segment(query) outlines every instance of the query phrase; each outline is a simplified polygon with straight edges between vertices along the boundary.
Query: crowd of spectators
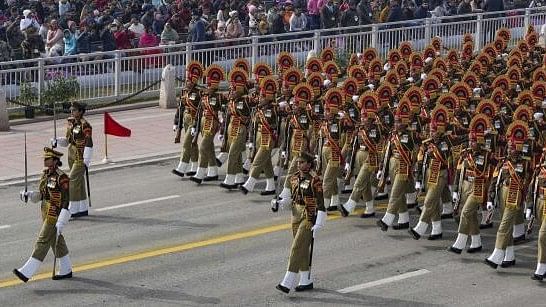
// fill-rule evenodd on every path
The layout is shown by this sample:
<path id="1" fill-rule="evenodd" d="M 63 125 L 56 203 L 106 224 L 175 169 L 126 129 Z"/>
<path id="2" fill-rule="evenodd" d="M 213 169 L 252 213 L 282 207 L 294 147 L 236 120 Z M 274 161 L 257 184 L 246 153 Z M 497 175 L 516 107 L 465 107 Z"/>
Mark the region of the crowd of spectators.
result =
<path id="1" fill-rule="evenodd" d="M 252 0 L 41 0 L 0 0 L 0 62 L 14 60 L 77 54 L 98 51 L 124 50 L 132 48 L 174 44 L 181 42 L 200 42 L 249 36 L 295 32 L 309 30 L 362 25 L 465 14 L 482 11 L 493 11 L 541 5 L 540 1 L 516 0 L 325 0 L 280 0 L 274 1 Z"/>

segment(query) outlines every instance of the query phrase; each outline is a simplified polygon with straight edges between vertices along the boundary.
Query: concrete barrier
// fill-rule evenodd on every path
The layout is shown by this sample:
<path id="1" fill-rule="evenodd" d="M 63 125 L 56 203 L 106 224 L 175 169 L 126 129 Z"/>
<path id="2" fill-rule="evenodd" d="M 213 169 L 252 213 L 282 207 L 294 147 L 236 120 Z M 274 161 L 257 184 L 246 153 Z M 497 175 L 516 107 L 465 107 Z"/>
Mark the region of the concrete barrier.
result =
<path id="1" fill-rule="evenodd" d="M 168 109 L 177 107 L 176 94 L 176 69 L 173 65 L 169 64 L 163 69 L 160 88 L 159 99 L 159 104 L 160 108 Z"/>
<path id="2" fill-rule="evenodd" d="M 9 131 L 10 128 L 9 123 L 9 118 L 7 110 L 6 93 L 4 89 L 0 88 L 0 131 Z"/>

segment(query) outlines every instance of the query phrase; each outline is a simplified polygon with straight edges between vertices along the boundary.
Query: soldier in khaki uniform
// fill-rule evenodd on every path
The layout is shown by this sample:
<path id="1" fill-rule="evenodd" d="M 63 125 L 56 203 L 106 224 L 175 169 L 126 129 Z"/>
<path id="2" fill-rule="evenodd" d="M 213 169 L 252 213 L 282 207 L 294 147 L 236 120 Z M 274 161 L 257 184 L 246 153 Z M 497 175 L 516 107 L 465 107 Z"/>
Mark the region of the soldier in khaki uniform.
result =
<path id="1" fill-rule="evenodd" d="M 410 100 L 402 99 L 399 104 L 396 111 L 394 121 L 394 130 L 389 136 L 384 155 L 384 159 L 381 163 L 380 167 L 382 174 L 378 174 L 381 180 L 378 184 L 378 189 L 384 186 L 386 177 L 390 177 L 393 183 L 389 196 L 387 211 L 381 220 L 377 220 L 377 224 L 383 231 L 387 231 L 388 227 L 392 226 L 397 213 L 398 215 L 398 224 L 392 227 L 395 229 L 409 229 L 409 214 L 406 201 L 406 194 L 414 190 L 411 184 L 412 176 L 412 172 L 421 140 L 416 132 L 407 128 L 410 122 L 411 108 Z"/>
<path id="2" fill-rule="evenodd" d="M 497 198 L 499 204 L 504 206 L 501 222 L 497 231 L 497 236 L 494 251 L 489 257 L 485 259 L 485 263 L 495 269 L 500 265 L 503 267 L 509 267 L 515 265 L 515 259 L 512 230 L 517 218 L 523 208 L 524 202 L 529 203 L 531 200 L 530 194 L 527 193 L 531 182 L 533 168 L 529 160 L 524 159 L 522 152 L 525 143 L 528 142 L 529 130 L 527 125 L 524 121 L 515 120 L 508 128 L 506 132 L 506 137 L 508 140 L 507 156 L 502 163 L 499 163 L 493 177 L 498 178 L 496 182 L 492 182 L 489 189 L 489 198 L 487 204 L 487 210 L 493 210 L 493 203 Z"/>
<path id="3" fill-rule="evenodd" d="M 541 161 L 535 172 L 535 177 L 533 178 L 532 191 L 532 206 L 526 210 L 526 216 L 529 221 L 533 214 L 539 225 L 539 233 L 537 242 L 538 248 L 537 264 L 535 272 L 531 278 L 534 280 L 542 281 L 546 276 L 546 161 L 544 157 L 546 153 L 543 153 Z"/>
<path id="4" fill-rule="evenodd" d="M 485 144 L 488 137 L 487 132 L 491 130 L 491 124 L 487 115 L 483 114 L 476 114 L 469 125 L 470 135 L 469 140 L 470 148 L 462 151 L 457 167 L 457 171 L 454 178 L 455 182 L 453 188 L 453 199 L 455 203 L 455 212 L 459 211 L 459 207 L 462 207 L 457 238 L 454 244 L 448 248 L 449 251 L 460 254 L 465 247 L 469 237 L 471 238 L 471 243 L 467 253 L 474 253 L 482 250 L 482 245 L 479 227 L 478 212 L 486 202 L 488 189 L 496 163 L 496 159 L 492 151 L 486 149 Z"/>
<path id="5" fill-rule="evenodd" d="M 260 195 L 271 195 L 275 194 L 275 184 L 271 156 L 271 152 L 277 140 L 278 135 L 277 128 L 278 118 L 277 107 L 273 104 L 277 90 L 277 83 L 273 76 L 263 77 L 260 86 L 260 101 L 254 116 L 255 125 L 249 129 L 254 129 L 255 140 L 250 141 L 256 143 L 251 145 L 258 147 L 256 154 L 253 158 L 249 174 L 250 175 L 246 182 L 239 187 L 244 194 L 254 191 L 254 187 L 262 171 L 266 178 L 266 188 Z"/>
<path id="6" fill-rule="evenodd" d="M 254 101 L 248 94 L 248 79 L 246 71 L 236 68 L 231 71 L 229 76 L 230 88 L 228 107 L 229 116 L 228 135 L 228 148 L 229 148 L 227 165 L 227 174 L 220 186 L 228 190 L 237 188 L 237 185 L 244 183 L 242 154 L 245 150 L 248 127 L 250 123 L 252 108 L 254 108 Z"/>
<path id="7" fill-rule="evenodd" d="M 417 171 L 423 173 L 416 178 L 423 178 L 416 181 L 416 190 L 421 189 L 421 183 L 425 184 L 426 193 L 424 203 L 424 209 L 421 214 L 418 224 L 408 232 L 417 240 L 425 233 L 428 228 L 429 224 L 432 224 L 432 230 L 428 240 L 436 240 L 442 238 L 441 211 L 440 205 L 441 195 L 448 183 L 448 176 L 453 165 L 451 154 L 451 148 L 456 144 L 454 139 L 446 133 L 449 117 L 448 111 L 446 107 L 442 105 L 437 105 L 431 113 L 430 135 L 430 139 L 423 141 L 418 159 Z M 426 171 L 422 172 L 422 167 L 423 163 L 426 167 Z"/>
<path id="8" fill-rule="evenodd" d="M 198 167 L 199 150 L 198 145 L 194 137 L 199 131 L 199 127 L 195 127 L 201 108 L 201 94 L 198 88 L 198 83 L 202 78 L 204 69 L 198 61 L 193 61 L 187 65 L 186 87 L 182 95 L 179 106 L 175 115 L 174 124 L 175 129 L 184 129 L 184 134 L 181 155 L 179 163 L 176 169 L 172 170 L 172 173 L 181 177 L 195 175 Z"/>
<path id="9" fill-rule="evenodd" d="M 52 147 L 59 145 L 63 147 L 68 146 L 68 162 L 70 169 L 69 175 L 70 179 L 70 194 L 69 209 L 73 217 L 80 217 L 88 215 L 89 201 L 86 194 L 85 177 L 86 168 L 90 166 L 93 153 L 92 126 L 83 117 L 85 110 L 85 105 L 81 104 L 77 102 L 73 102 L 70 109 L 72 115 L 68 119 L 68 124 L 66 133 L 66 137 L 60 137 L 55 140 L 51 140 Z"/>
<path id="10" fill-rule="evenodd" d="M 218 180 L 218 168 L 215 156 L 214 138 L 219 129 L 220 124 L 219 113 L 223 106 L 227 101 L 223 94 L 218 92 L 219 83 L 224 80 L 225 73 L 222 67 L 213 63 L 207 69 L 205 73 L 208 88 L 207 93 L 203 96 L 201 101 L 202 105 L 202 115 L 200 115 L 201 124 L 199 128 L 202 136 L 199 146 L 199 161 L 196 175 L 189 178 L 200 185 L 203 181 L 213 181 Z"/>
<path id="11" fill-rule="evenodd" d="M 376 183 L 376 176 L 381 158 L 381 147 L 384 140 L 382 130 L 377 119 L 377 112 L 379 104 L 379 100 L 376 94 L 368 91 L 361 96 L 359 103 L 362 107 L 361 114 L 361 124 L 356 135 L 358 148 L 360 160 L 359 164 L 360 168 L 350 198 L 346 203 L 342 205 L 342 214 L 346 216 L 353 212 L 354 209 L 361 198 L 365 201 L 366 205 L 365 217 L 369 217 L 374 216 L 374 195 Z"/>
<path id="12" fill-rule="evenodd" d="M 292 243 L 287 272 L 281 282 L 276 288 L 282 292 L 287 293 L 293 288 L 297 291 L 303 291 L 313 289 L 313 283 L 310 273 L 310 248 L 312 241 L 316 236 L 317 231 L 324 226 L 326 219 L 326 214 L 323 202 L 322 189 L 322 183 L 320 177 L 311 173 L 315 157 L 303 151 L 298 158 L 298 173 L 290 176 L 290 181 L 291 191 L 289 196 L 279 201 L 282 206 L 290 204 L 292 211 L 292 232 L 294 239 Z M 298 272 L 300 279 L 299 285 L 296 287 Z"/>
<path id="13" fill-rule="evenodd" d="M 32 255 L 22 267 L 18 269 L 14 269 L 13 273 L 24 282 L 28 282 L 39 268 L 51 247 L 53 252 L 60 262 L 60 270 L 58 275 L 54 275 L 53 280 L 63 279 L 72 277 L 72 267 L 67 248 L 62 232 L 64 227 L 68 222 L 71 215 L 68 209 L 69 203 L 69 189 L 70 181 L 69 177 L 58 168 L 61 164 L 60 159 L 63 154 L 46 147 L 44 150 L 44 166 L 46 167 L 39 182 L 39 191 L 20 191 L 21 200 L 26 203 L 29 199 L 33 202 L 41 202 L 41 208 L 43 224 Z"/>

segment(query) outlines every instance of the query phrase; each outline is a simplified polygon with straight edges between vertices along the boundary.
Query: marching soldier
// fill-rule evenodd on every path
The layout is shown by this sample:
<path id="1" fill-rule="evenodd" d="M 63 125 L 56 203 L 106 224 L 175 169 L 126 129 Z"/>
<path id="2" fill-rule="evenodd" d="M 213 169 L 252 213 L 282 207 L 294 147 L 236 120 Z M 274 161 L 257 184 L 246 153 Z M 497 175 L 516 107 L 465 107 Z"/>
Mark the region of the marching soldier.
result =
<path id="1" fill-rule="evenodd" d="M 417 240 L 425 233 L 429 225 L 432 224 L 432 230 L 428 240 L 436 240 L 442 238 L 441 212 L 440 205 L 441 195 L 448 184 L 450 171 L 453 166 L 451 153 L 451 149 L 455 144 L 455 139 L 446 134 L 446 130 L 448 122 L 449 116 L 447 108 L 442 105 L 437 105 L 435 109 L 431 112 L 430 135 L 430 139 L 423 141 L 418 159 L 417 172 L 422 176 L 416 176 L 417 180 L 415 184 L 416 190 L 420 190 L 423 182 L 426 192 L 424 203 L 424 209 L 421 214 L 418 224 L 408 232 Z M 424 172 L 421 166 L 424 166 Z"/>
<path id="2" fill-rule="evenodd" d="M 522 153 L 523 148 L 528 141 L 529 131 L 526 123 L 516 119 L 508 128 L 506 134 L 508 141 L 507 157 L 497 167 L 493 177 L 497 178 L 496 182 L 492 182 L 489 188 L 489 195 L 487 205 L 487 210 L 493 210 L 494 203 L 504 205 L 502 217 L 497 233 L 495 248 L 493 252 L 489 257 L 485 259 L 485 263 L 495 269 L 500 265 L 503 267 L 509 267 L 515 265 L 515 260 L 512 229 L 515 223 L 517 215 L 521 213 L 524 202 L 529 203 L 530 199 L 527 193 L 531 180 L 533 169 L 529 160 L 525 160 Z"/>
<path id="3" fill-rule="evenodd" d="M 245 183 L 239 187 L 244 194 L 252 192 L 259 176 L 263 172 L 266 178 L 266 188 L 260 195 L 274 195 L 276 190 L 271 156 L 271 152 L 278 138 L 277 125 L 278 119 L 276 106 L 273 104 L 277 90 L 277 83 L 273 76 L 269 76 L 262 79 L 260 86 L 260 102 L 254 115 L 255 126 L 249 129 L 255 129 L 253 132 L 255 139 L 250 141 L 255 144 L 251 145 L 258 147 L 257 151 L 252 160 L 252 164 L 250 170 L 249 177 Z"/>
<path id="4" fill-rule="evenodd" d="M 362 122 L 358 130 L 356 143 L 359 148 L 360 168 L 350 198 L 346 203 L 342 205 L 342 214 L 345 216 L 352 213 L 358 202 L 362 197 L 366 204 L 366 210 L 362 217 L 371 217 L 375 215 L 374 210 L 374 201 L 376 173 L 380 164 L 380 158 L 381 148 L 383 140 L 381 128 L 377 121 L 377 112 L 379 101 L 376 93 L 368 92 L 361 96 L 359 104 L 362 106 L 361 117 Z"/>
<path id="5" fill-rule="evenodd" d="M 89 201 L 86 194 L 85 179 L 86 170 L 90 165 L 93 153 L 92 126 L 83 117 L 86 109 L 84 105 L 77 102 L 73 102 L 70 109 L 72 115 L 68 119 L 68 123 L 66 137 L 60 137 L 51 140 L 52 147 L 60 146 L 64 147 L 68 146 L 68 163 L 70 168 L 69 177 L 70 178 L 69 209 L 72 217 L 80 217 L 88 215 Z"/>
<path id="6" fill-rule="evenodd" d="M 526 216 L 529 221 L 530 225 L 529 227 L 532 227 L 532 220 L 536 219 L 539 225 L 538 248 L 537 264 L 535 272 L 531 278 L 534 280 L 541 281 L 546 277 L 546 200 L 546 161 L 544 158 L 546 153 L 543 153 L 542 158 L 535 172 L 535 175 L 533 179 L 532 189 L 532 201 L 526 211 Z"/>
<path id="7" fill-rule="evenodd" d="M 68 176 L 59 169 L 62 164 L 60 160 L 63 154 L 47 147 L 44 150 L 44 163 L 45 169 L 39 182 L 39 191 L 20 191 L 21 200 L 26 203 L 30 199 L 33 203 L 41 202 L 41 208 L 43 224 L 32 255 L 22 267 L 18 269 L 14 269 L 13 272 L 19 279 L 25 282 L 32 278 L 41 265 L 51 247 L 55 256 L 60 262 L 60 268 L 58 276 L 54 274 L 53 280 L 58 280 L 72 277 L 72 267 L 70 259 L 68 255 L 68 250 L 62 233 L 71 216 L 69 209 L 69 190 L 70 180 Z"/>
<path id="8" fill-rule="evenodd" d="M 189 178 L 200 185 L 204 181 L 213 181 L 218 180 L 218 168 L 215 156 L 214 138 L 220 127 L 219 113 L 225 104 L 227 100 L 218 90 L 219 83 L 224 80 L 225 73 L 222 67 L 212 63 L 207 69 L 205 73 L 207 82 L 207 92 L 202 98 L 202 115 L 197 122 L 196 127 L 199 128 L 202 136 L 200 145 L 198 146 L 199 150 L 199 161 L 196 175 Z M 195 134 L 193 138 L 198 137 Z M 202 123 L 199 125 L 199 120 Z"/>
<path id="9" fill-rule="evenodd" d="M 341 117 L 338 113 L 343 100 L 343 95 L 340 89 L 336 88 L 332 88 L 324 95 L 325 113 L 325 120 L 321 128 L 322 136 L 325 140 L 321 150 L 322 165 L 326 165 L 323 174 L 323 186 L 324 204 L 328 211 L 334 211 L 338 210 L 339 201 L 339 197 L 337 179 L 340 173 L 340 164 L 343 164 L 343 157 L 341 153 L 340 138 L 341 140 Z"/>
<path id="10" fill-rule="evenodd" d="M 412 190 L 411 182 L 412 172 L 416 158 L 416 153 L 420 143 L 420 138 L 416 133 L 408 128 L 411 114 L 411 106 L 409 100 L 403 98 L 397 107 L 394 120 L 394 130 L 389 136 L 384 155 L 384 159 L 380 166 L 383 173 L 378 176 L 381 180 L 378 184 L 378 190 L 385 184 L 385 178 L 390 177 L 393 182 L 389 197 L 387 211 L 381 220 L 377 221 L 377 225 L 384 231 L 387 231 L 388 227 L 392 226 L 397 213 L 398 215 L 398 224 L 392 227 L 395 229 L 409 229 L 409 214 L 406 201 L 406 194 Z"/>
<path id="11" fill-rule="evenodd" d="M 290 204 L 292 211 L 292 230 L 293 238 L 287 271 L 282 281 L 275 287 L 286 294 L 295 287 L 295 291 L 303 291 L 313 289 L 313 283 L 310 272 L 313 241 L 318 230 L 325 226 L 326 216 L 322 192 L 322 183 L 320 177 L 311 173 L 314 162 L 314 157 L 303 151 L 297 159 L 298 163 L 298 173 L 290 176 L 290 195 L 279 201 L 282 206 Z M 299 285 L 296 287 L 298 272 L 300 278 Z"/>
<path id="12" fill-rule="evenodd" d="M 477 215 L 480 207 L 484 205 L 487 199 L 487 189 L 491 181 L 496 162 L 496 159 L 492 150 L 486 148 L 486 139 L 490 138 L 491 125 L 490 120 L 486 114 L 476 114 L 469 125 L 470 134 L 469 138 L 470 148 L 463 151 L 459 160 L 454 180 L 453 191 L 453 199 L 455 203 L 455 209 L 456 213 L 462 205 L 457 238 L 455 242 L 448 250 L 455 253 L 460 254 L 465 247 L 470 236 L 471 241 L 470 248 L 466 251 L 469 253 L 481 252 L 482 248 L 478 217 Z"/>
<path id="13" fill-rule="evenodd" d="M 228 137 L 227 146 L 229 148 L 227 164 L 228 162 L 226 177 L 220 186 L 228 190 L 237 188 L 237 185 L 244 184 L 243 165 L 242 154 L 245 150 L 248 127 L 250 123 L 252 110 L 254 103 L 248 95 L 248 87 L 247 72 L 241 69 L 236 68 L 231 71 L 229 76 L 230 88 L 229 100 L 228 104 L 229 120 L 227 136 Z"/>
<path id="14" fill-rule="evenodd" d="M 179 163 L 176 169 L 172 170 L 172 173 L 181 177 L 195 175 L 198 167 L 199 150 L 196 136 L 199 131 L 199 127 L 195 127 L 198 119 L 201 115 L 201 95 L 198 86 L 199 79 L 202 79 L 204 68 L 198 61 L 193 61 L 187 65 L 186 87 L 182 95 L 174 120 L 174 127 L 177 132 L 175 143 L 180 142 L 179 134 L 184 130 L 184 139 Z"/>

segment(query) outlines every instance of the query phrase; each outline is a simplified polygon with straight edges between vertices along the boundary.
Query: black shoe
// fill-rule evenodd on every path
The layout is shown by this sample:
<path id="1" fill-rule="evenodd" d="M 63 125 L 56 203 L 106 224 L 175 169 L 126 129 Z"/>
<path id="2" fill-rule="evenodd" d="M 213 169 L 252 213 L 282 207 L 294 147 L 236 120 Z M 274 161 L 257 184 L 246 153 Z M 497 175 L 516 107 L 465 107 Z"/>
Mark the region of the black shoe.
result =
<path id="1" fill-rule="evenodd" d="M 285 287 L 280 284 L 279 283 L 276 287 L 276 289 L 277 289 L 287 294 L 290 292 L 290 289 L 289 289 Z"/>
<path id="2" fill-rule="evenodd" d="M 387 194 L 381 195 L 376 196 L 375 199 L 376 200 L 383 200 L 388 199 L 388 195 L 389 197 L 388 192 Z"/>
<path id="3" fill-rule="evenodd" d="M 189 176 L 189 177 L 197 175 L 196 174 L 196 172 L 191 171 L 186 173 L 185 172 L 185 176 Z"/>
<path id="4" fill-rule="evenodd" d="M 516 262 L 515 259 L 511 261 L 502 261 L 501 266 L 503 268 L 507 268 L 513 266 L 515 266 Z"/>
<path id="5" fill-rule="evenodd" d="M 415 240 L 419 240 L 421 236 L 413 229 L 411 229 L 407 232 L 409 232 Z"/>
<path id="6" fill-rule="evenodd" d="M 410 203 L 412 204 L 407 204 L 407 208 L 410 209 L 412 209 L 416 207 L 417 205 L 417 203 Z"/>
<path id="7" fill-rule="evenodd" d="M 223 164 L 217 157 L 216 160 L 217 167 L 221 167 Z"/>
<path id="8" fill-rule="evenodd" d="M 433 235 L 431 234 L 428 238 L 428 240 L 437 240 L 442 238 L 442 233 Z"/>
<path id="9" fill-rule="evenodd" d="M 196 177 L 190 177 L 189 179 L 194 182 L 200 185 L 202 183 L 203 179 L 200 179 Z"/>
<path id="10" fill-rule="evenodd" d="M 349 214 L 349 212 L 345 209 L 343 205 L 340 205 L 339 208 L 340 214 L 341 212 L 342 217 L 347 217 Z"/>
<path id="11" fill-rule="evenodd" d="M 469 248 L 467 251 L 467 253 L 476 253 L 482 251 L 482 246 L 478 246 L 480 247 Z"/>
<path id="12" fill-rule="evenodd" d="M 275 176 L 273 177 L 275 182 L 277 181 L 278 177 L 277 175 L 273 175 Z"/>
<path id="13" fill-rule="evenodd" d="M 174 168 L 171 172 L 176 175 L 182 177 L 186 176 L 183 174 L 185 173 L 180 172 L 175 169 Z"/>
<path id="14" fill-rule="evenodd" d="M 56 275 L 52 277 L 52 280 L 60 280 L 65 279 L 72 278 L 72 272 L 67 273 L 69 274 L 61 275 Z"/>
<path id="15" fill-rule="evenodd" d="M 300 285 L 295 288 L 296 293 L 297 292 L 300 292 L 308 290 L 312 290 L 313 288 L 313 283 L 306 285 Z"/>
<path id="16" fill-rule="evenodd" d="M 446 219 L 453 218 L 453 213 L 448 213 L 450 214 L 443 214 L 441 215 L 441 219 Z"/>
<path id="17" fill-rule="evenodd" d="M 276 191 L 276 190 L 273 190 L 269 191 L 263 191 L 259 194 L 263 196 L 274 195 Z"/>
<path id="18" fill-rule="evenodd" d="M 78 217 L 81 217 L 88 216 L 88 211 L 81 211 L 83 212 L 78 212 Z"/>
<path id="19" fill-rule="evenodd" d="M 409 222 L 406 223 L 398 224 L 397 224 L 393 226 L 393 229 L 398 230 L 409 229 Z"/>
<path id="20" fill-rule="evenodd" d="M 338 206 L 330 206 L 327 208 L 327 212 L 331 212 L 336 211 L 338 210 Z"/>
<path id="21" fill-rule="evenodd" d="M 362 213 L 360 216 L 360 218 L 366 218 L 375 217 L 375 212 L 371 212 L 373 213 Z"/>
<path id="22" fill-rule="evenodd" d="M 378 225 L 382 231 L 386 232 L 388 229 L 388 225 L 381 220 L 377 220 L 376 225 L 377 223 L 377 227 Z"/>
<path id="23" fill-rule="evenodd" d="M 457 254 L 461 254 L 462 252 L 462 250 L 454 247 L 452 246 L 451 246 L 446 249 L 449 251 Z"/>
<path id="24" fill-rule="evenodd" d="M 217 181 L 218 179 L 218 175 L 214 176 L 206 176 L 203 180 L 203 182 Z"/>
<path id="25" fill-rule="evenodd" d="M 13 272 L 19 279 L 25 283 L 30 279 L 28 278 L 23 274 L 16 269 L 14 269 Z"/>
<path id="26" fill-rule="evenodd" d="M 493 223 L 491 222 L 492 223 L 484 224 L 480 224 L 479 229 L 484 229 L 493 228 Z"/>
<path id="27" fill-rule="evenodd" d="M 538 281 L 543 281 L 544 278 L 546 278 L 546 274 L 542 275 L 536 274 L 532 274 L 534 275 L 530 277 L 532 278 L 530 279 Z"/>
<path id="28" fill-rule="evenodd" d="M 524 243 L 526 241 L 525 234 L 522 235 L 514 238 L 513 237 L 513 241 L 514 245 L 518 245 Z"/>
<path id="29" fill-rule="evenodd" d="M 73 214 L 71 214 L 71 218 L 75 218 L 73 219 L 80 217 L 81 216 L 79 212 Z"/>
<path id="30" fill-rule="evenodd" d="M 244 175 L 248 175 L 249 172 L 250 171 L 243 168 L 243 173 Z"/>
<path id="31" fill-rule="evenodd" d="M 340 193 L 344 194 L 348 194 L 352 193 L 353 190 L 351 189 L 345 189 Z"/>
<path id="32" fill-rule="evenodd" d="M 495 263 L 486 258 L 484 261 L 484 263 L 490 266 L 491 268 L 496 269 L 497 269 L 498 265 L 498 264 Z"/>
<path id="33" fill-rule="evenodd" d="M 242 185 L 240 187 L 239 185 L 239 190 L 245 195 L 247 195 L 249 191 Z"/>
<path id="34" fill-rule="evenodd" d="M 238 188 L 237 187 L 237 185 L 233 184 L 235 185 L 229 185 L 222 182 L 220 185 L 220 187 L 230 190 Z"/>

